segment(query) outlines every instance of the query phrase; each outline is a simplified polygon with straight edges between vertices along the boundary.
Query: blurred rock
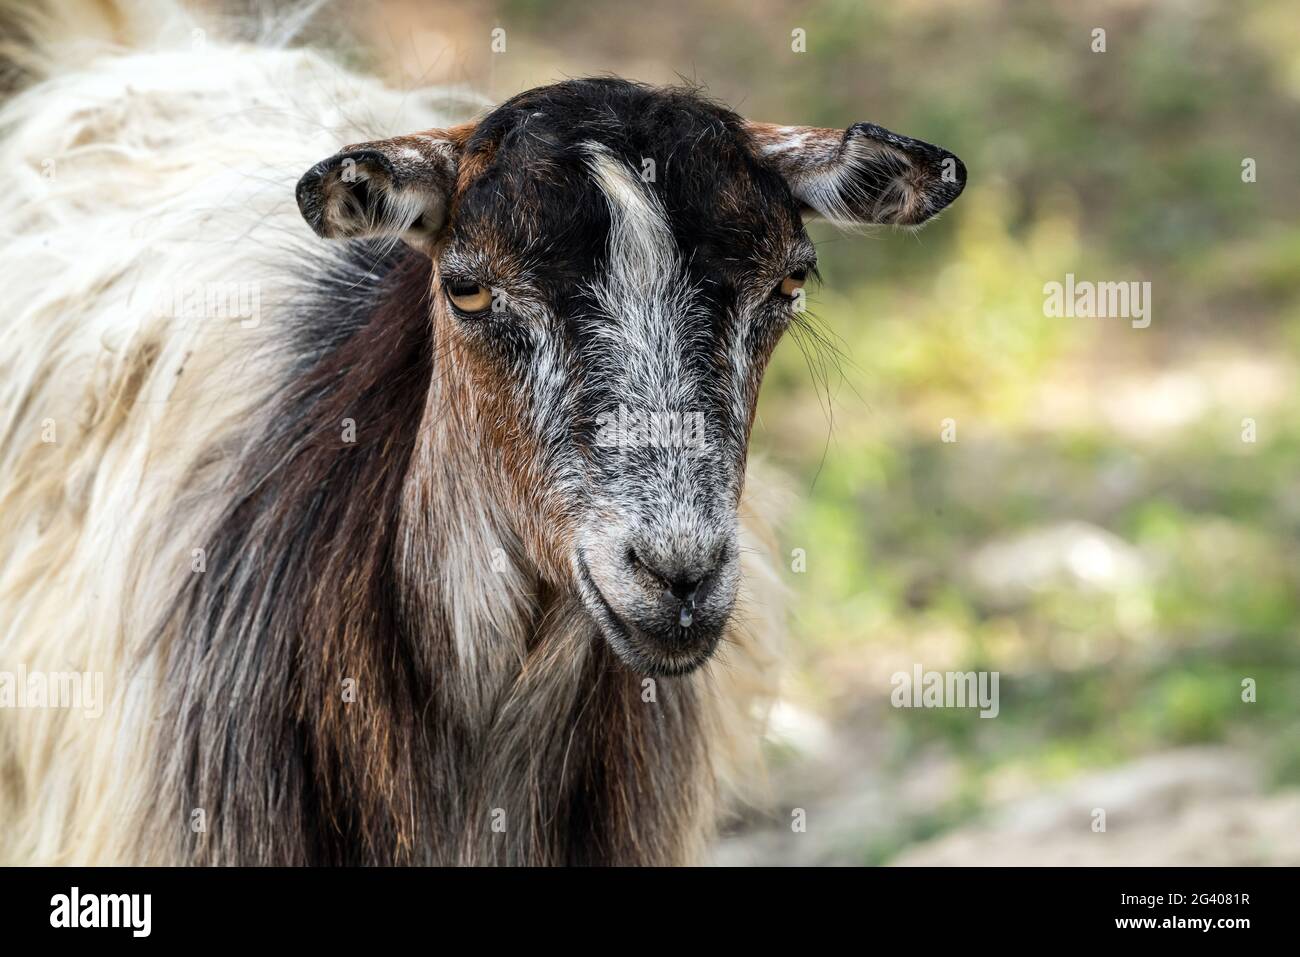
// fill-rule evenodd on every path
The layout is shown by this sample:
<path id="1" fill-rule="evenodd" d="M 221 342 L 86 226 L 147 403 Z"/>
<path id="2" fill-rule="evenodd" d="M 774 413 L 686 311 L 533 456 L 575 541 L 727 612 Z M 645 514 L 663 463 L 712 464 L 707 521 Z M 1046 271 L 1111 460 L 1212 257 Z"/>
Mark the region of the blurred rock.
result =
<path id="1" fill-rule="evenodd" d="M 981 547 L 970 557 L 968 571 L 970 580 L 979 597 L 990 604 L 1004 606 L 1019 604 L 1036 593 L 1054 587 L 1078 588 L 1111 593 L 1122 591 L 1146 580 L 1147 569 L 1140 553 L 1123 539 L 1104 529 L 1084 522 L 1071 521 L 1035 529 L 1012 538 L 992 542 Z"/>
<path id="2" fill-rule="evenodd" d="M 1300 865 L 1300 791 L 1269 795 L 1261 793 L 1259 770 L 1250 760 L 1227 748 L 1189 748 L 1148 757 L 1105 772 L 1082 776 L 1050 792 L 1006 803 L 983 824 L 968 826 L 907 850 L 891 863 L 902 866 L 992 865 L 997 866 L 1087 865 L 1091 866 Z M 1094 808 L 1105 810 L 1105 832 L 1093 832 Z"/>
<path id="3" fill-rule="evenodd" d="M 1152 755 L 1105 771 L 1081 775 L 1059 786 L 999 801 L 977 822 L 909 846 L 887 863 L 900 866 L 1075 866 L 1300 865 L 1300 791 L 1264 794 L 1260 767 L 1253 759 L 1226 747 L 1191 747 Z M 879 755 L 868 755 L 874 746 L 839 733 L 826 760 L 796 760 L 776 770 L 773 803 L 736 825 L 714 847 L 710 862 L 725 866 L 852 866 L 876 859 L 880 848 L 906 841 L 916 821 L 942 808 L 957 786 L 956 766 L 941 754 L 919 755 L 902 777 L 877 774 Z M 1105 809 L 1105 832 L 1093 832 L 1094 809 Z M 790 827 L 796 808 L 807 823 L 804 832 Z"/>

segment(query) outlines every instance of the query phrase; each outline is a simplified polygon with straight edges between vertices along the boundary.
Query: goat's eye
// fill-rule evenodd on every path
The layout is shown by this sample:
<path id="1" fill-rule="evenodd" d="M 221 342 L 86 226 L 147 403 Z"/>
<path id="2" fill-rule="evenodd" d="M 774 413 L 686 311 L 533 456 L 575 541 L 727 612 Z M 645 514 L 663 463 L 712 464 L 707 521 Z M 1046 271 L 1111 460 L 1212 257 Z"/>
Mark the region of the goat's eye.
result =
<path id="1" fill-rule="evenodd" d="M 799 290 L 803 288 L 805 284 L 807 276 L 807 270 L 801 269 L 793 272 L 783 279 L 780 285 L 779 290 L 780 294 L 786 298 L 793 299 Z"/>
<path id="2" fill-rule="evenodd" d="M 448 296 L 453 305 L 461 312 L 471 314 L 484 312 L 491 304 L 492 296 L 489 288 L 480 284 L 471 282 L 451 282 L 446 287 Z"/>

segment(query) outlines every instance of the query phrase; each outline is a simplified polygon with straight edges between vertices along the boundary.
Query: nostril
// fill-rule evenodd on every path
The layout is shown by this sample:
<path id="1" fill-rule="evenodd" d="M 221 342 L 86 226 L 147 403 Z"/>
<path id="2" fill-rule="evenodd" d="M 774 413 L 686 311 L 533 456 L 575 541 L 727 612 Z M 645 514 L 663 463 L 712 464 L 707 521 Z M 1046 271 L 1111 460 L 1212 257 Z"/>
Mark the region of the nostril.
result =
<path id="1" fill-rule="evenodd" d="M 690 575 L 674 574 L 644 560 L 633 545 L 626 549 L 624 557 L 629 568 L 646 576 L 666 592 L 670 592 L 675 599 L 682 602 L 692 602 L 709 575 Z"/>
<path id="2" fill-rule="evenodd" d="M 678 624 L 683 629 L 691 627 L 693 623 L 696 605 L 696 597 L 705 578 L 679 579 L 669 583 L 669 589 L 676 600 L 680 602 L 680 607 L 678 611 Z"/>
<path id="3" fill-rule="evenodd" d="M 693 601 L 703 581 L 702 577 L 695 579 L 684 578 L 667 581 L 667 588 L 676 599 L 683 602 L 689 602 Z"/>

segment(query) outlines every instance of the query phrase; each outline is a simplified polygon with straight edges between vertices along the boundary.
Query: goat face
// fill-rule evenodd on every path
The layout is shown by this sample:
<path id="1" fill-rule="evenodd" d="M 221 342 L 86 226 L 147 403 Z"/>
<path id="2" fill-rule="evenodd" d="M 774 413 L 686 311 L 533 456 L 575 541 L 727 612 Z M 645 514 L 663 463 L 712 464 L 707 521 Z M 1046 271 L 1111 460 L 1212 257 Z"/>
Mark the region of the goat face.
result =
<path id="1" fill-rule="evenodd" d="M 815 254 L 802 220 L 815 214 L 842 223 L 919 224 L 953 200 L 965 184 L 964 166 L 948 152 L 865 123 L 838 130 L 752 124 L 692 93 L 603 79 L 567 82 L 517 95 L 476 124 L 353 146 L 313 167 L 298 184 L 298 204 L 317 234 L 330 238 L 397 236 L 433 259 L 432 318 L 438 355 L 435 379 L 466 439 L 484 449 L 484 474 L 466 480 L 501 485 L 528 558 L 552 584 L 574 591 L 622 661 L 654 675 L 687 672 L 710 657 L 730 616 L 740 582 L 737 513 L 758 389 L 769 355 L 803 303 L 802 284 L 815 270 Z"/>

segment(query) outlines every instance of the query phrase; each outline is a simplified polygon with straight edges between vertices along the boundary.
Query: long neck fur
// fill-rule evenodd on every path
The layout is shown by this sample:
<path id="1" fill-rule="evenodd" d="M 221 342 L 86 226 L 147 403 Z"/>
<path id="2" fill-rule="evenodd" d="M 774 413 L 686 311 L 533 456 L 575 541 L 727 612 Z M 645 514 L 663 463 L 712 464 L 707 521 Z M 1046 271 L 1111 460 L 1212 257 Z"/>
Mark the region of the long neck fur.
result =
<path id="1" fill-rule="evenodd" d="M 168 710 L 157 824 L 186 861 L 223 864 L 674 863 L 697 853 L 713 801 L 700 676 L 658 680 L 652 689 L 618 663 L 568 594 L 548 587 L 523 556 L 509 513 L 484 479 L 483 443 L 450 408 L 429 314 L 430 263 L 405 251 L 385 258 L 375 290 L 347 318 L 303 324 L 303 358 L 275 394 L 264 423 L 241 447 L 237 476 L 207 542 L 206 571 L 186 582 L 162 628 Z M 334 308 L 355 276 L 345 274 L 320 296 Z M 345 418 L 355 422 L 355 442 L 342 441 Z"/>

